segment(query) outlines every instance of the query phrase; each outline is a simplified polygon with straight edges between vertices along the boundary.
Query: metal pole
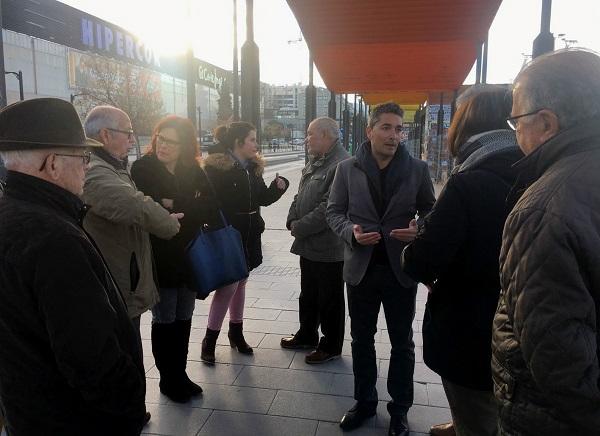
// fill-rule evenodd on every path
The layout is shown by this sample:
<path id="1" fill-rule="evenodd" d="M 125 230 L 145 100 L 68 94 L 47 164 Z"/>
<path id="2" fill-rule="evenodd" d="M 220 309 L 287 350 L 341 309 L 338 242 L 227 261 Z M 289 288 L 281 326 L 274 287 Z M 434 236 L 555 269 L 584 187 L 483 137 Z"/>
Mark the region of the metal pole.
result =
<path id="1" fill-rule="evenodd" d="M 6 87 L 5 76 L 5 70 L 4 57 L 3 44 L 2 21 L 2 1 L 0 0 L 0 108 L 6 107 L 7 103 Z"/>
<path id="2" fill-rule="evenodd" d="M 443 141 L 444 119 L 444 111 L 443 107 L 444 103 L 444 96 L 443 91 L 440 95 L 440 103 L 439 107 L 437 123 L 438 151 L 437 165 L 436 174 L 436 181 L 441 181 L 441 158 Z"/>
<path id="3" fill-rule="evenodd" d="M 345 94 L 344 99 L 344 146 L 346 150 L 351 151 L 350 147 L 349 138 L 350 122 L 349 118 L 348 101 L 348 96 L 349 95 Z"/>
<path id="4" fill-rule="evenodd" d="M 190 46 L 187 51 L 186 58 L 186 80 L 187 102 L 187 116 L 192 122 L 195 128 L 197 126 L 196 117 L 196 102 L 195 79 L 195 73 L 193 51 Z"/>
<path id="5" fill-rule="evenodd" d="M 487 83 L 487 79 L 488 57 L 488 43 L 489 35 L 486 35 L 486 38 L 483 44 L 483 53 L 482 66 L 482 70 L 481 74 L 482 76 L 481 83 L 485 84 Z"/>
<path id="6" fill-rule="evenodd" d="M 260 77 L 259 54 L 259 49 L 254 39 L 253 0 L 246 0 L 246 17 L 247 39 L 241 50 L 241 118 L 245 121 L 253 123 L 257 129 L 257 135 L 260 135 L 261 130 L 260 126 L 261 122 L 260 117 Z M 260 137 L 258 139 L 260 144 Z"/>
<path id="7" fill-rule="evenodd" d="M 534 39 L 533 46 L 532 57 L 534 58 L 554 50 L 554 36 L 550 31 L 552 0 L 543 0 L 542 6 L 541 23 L 541 30 L 539 35 Z"/>
<path id="8" fill-rule="evenodd" d="M 482 47 L 480 43 L 477 43 L 477 49 L 476 70 L 476 84 L 482 83 L 481 82 L 481 73 L 482 53 Z"/>
<path id="9" fill-rule="evenodd" d="M 356 141 L 360 144 L 362 144 L 363 139 L 362 134 L 362 119 L 363 115 L 362 104 L 362 99 L 359 99 L 358 105 L 359 103 L 359 105 L 357 121 L 358 122 L 357 127 L 357 137 L 358 141 Z"/>
<path id="10" fill-rule="evenodd" d="M 238 62 L 238 41 L 237 28 L 238 30 L 237 21 L 237 0 L 233 0 L 233 24 L 234 28 L 233 39 L 234 37 L 233 46 L 233 114 L 233 121 L 239 121 L 240 117 L 239 109 L 239 96 L 240 92 L 239 85 Z"/>
<path id="11" fill-rule="evenodd" d="M 335 119 L 337 110 L 336 109 L 336 96 L 334 92 L 330 90 L 330 99 L 328 107 L 328 116 L 333 119 Z"/>
<path id="12" fill-rule="evenodd" d="M 198 115 L 198 134 L 200 145 L 202 142 L 202 129 L 201 110 L 201 106 L 199 106 L 197 107 Z"/>
<path id="13" fill-rule="evenodd" d="M 354 94 L 353 114 L 352 121 L 352 138 L 353 150 L 357 150 L 357 130 L 356 126 L 357 116 L 357 96 L 358 95 Z"/>
<path id="14" fill-rule="evenodd" d="M 17 76 L 19 83 L 19 90 L 20 100 L 23 101 L 24 99 L 23 79 L 23 74 L 21 70 L 19 70 Z"/>

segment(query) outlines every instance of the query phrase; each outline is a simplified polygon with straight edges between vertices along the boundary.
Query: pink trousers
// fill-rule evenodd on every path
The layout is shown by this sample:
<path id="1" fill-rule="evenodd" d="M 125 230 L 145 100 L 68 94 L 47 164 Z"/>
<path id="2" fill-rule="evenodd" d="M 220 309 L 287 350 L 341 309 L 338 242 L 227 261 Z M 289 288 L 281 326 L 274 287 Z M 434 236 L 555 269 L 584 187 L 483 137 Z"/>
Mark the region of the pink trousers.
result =
<path id="1" fill-rule="evenodd" d="M 212 330 L 220 330 L 227 311 L 229 308 L 230 322 L 235 323 L 241 323 L 243 320 L 243 316 L 245 300 L 245 289 L 247 278 L 240 281 L 216 290 L 214 294 L 209 313 L 207 327 Z"/>

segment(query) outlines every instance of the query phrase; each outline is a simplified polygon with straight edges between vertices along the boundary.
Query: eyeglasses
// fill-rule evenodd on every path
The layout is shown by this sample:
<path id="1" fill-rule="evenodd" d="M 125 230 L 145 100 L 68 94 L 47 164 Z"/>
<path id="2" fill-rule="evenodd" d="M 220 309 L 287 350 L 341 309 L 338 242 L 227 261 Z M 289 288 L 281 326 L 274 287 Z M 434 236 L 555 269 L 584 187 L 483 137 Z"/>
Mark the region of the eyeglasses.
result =
<path id="1" fill-rule="evenodd" d="M 132 129 L 126 130 L 117 129 L 111 128 L 106 128 L 107 130 L 115 132 L 122 133 L 127 135 L 128 140 L 130 140 L 134 139 L 135 135 L 134 131 Z"/>
<path id="2" fill-rule="evenodd" d="M 531 112 L 515 116 L 509 117 L 506 119 L 507 123 L 512 130 L 516 130 L 518 126 L 518 122 L 517 120 L 524 117 L 533 115 L 538 113 L 543 110 L 545 109 L 541 108 Z"/>
<path id="3" fill-rule="evenodd" d="M 168 146 L 166 147 L 174 148 L 180 146 L 181 144 L 180 142 L 169 139 L 161 135 L 156 135 L 156 144 L 160 146 Z"/>
<path id="4" fill-rule="evenodd" d="M 84 151 L 83 154 L 66 154 L 52 153 L 56 156 L 71 157 L 81 158 L 84 165 L 88 165 L 90 163 L 91 157 L 91 152 L 87 151 Z M 44 159 L 41 166 L 40 165 L 39 171 L 43 171 L 45 167 L 47 159 L 51 155 L 47 155 Z"/>

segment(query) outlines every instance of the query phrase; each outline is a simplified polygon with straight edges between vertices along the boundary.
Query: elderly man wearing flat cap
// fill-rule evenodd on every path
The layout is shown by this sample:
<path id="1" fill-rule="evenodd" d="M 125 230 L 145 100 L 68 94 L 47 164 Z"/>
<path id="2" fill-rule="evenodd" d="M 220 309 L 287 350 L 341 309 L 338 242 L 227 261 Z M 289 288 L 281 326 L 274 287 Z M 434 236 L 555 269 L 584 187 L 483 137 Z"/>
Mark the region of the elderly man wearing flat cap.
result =
<path id="1" fill-rule="evenodd" d="M 81 225 L 86 208 L 80 199 L 91 150 L 102 145 L 87 138 L 73 105 L 59 99 L 43 98 L 18 102 L 0 111 L 0 155 L 8 170 L 5 193 L 0 200 L 0 402 L 10 436 L 31 435 L 138 435 L 150 416 L 145 411 L 145 378 L 139 342 L 122 297 L 100 253 Z"/>

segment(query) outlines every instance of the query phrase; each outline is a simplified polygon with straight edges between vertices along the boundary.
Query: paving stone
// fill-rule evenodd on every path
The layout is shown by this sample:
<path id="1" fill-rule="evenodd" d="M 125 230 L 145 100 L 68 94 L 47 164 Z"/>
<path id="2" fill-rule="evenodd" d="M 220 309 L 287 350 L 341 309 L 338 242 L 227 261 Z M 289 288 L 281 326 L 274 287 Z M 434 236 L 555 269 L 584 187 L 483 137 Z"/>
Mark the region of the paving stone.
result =
<path id="1" fill-rule="evenodd" d="M 211 411 L 205 409 L 186 407 L 170 404 L 163 405 L 159 404 L 147 404 L 147 410 L 151 413 L 152 417 L 149 423 L 144 429 L 144 433 L 149 434 L 156 434 L 174 436 L 184 436 L 195 435 L 199 431 L 210 415 Z"/>
<path id="2" fill-rule="evenodd" d="M 143 339 L 142 341 L 143 355 L 146 356 L 153 356 L 152 351 L 151 340 L 149 339 Z"/>
<path id="3" fill-rule="evenodd" d="M 247 291 L 247 295 L 260 300 L 262 299 L 275 300 L 290 300 L 293 295 L 294 291 L 290 290 L 288 291 L 282 290 L 262 289 L 257 290 L 251 290 Z"/>
<path id="4" fill-rule="evenodd" d="M 338 423 L 333 423 L 320 421 L 315 436 L 344 436 L 348 434 L 344 432 L 340 428 Z M 351 432 L 352 436 L 384 436 L 387 431 L 386 429 L 370 427 L 362 427 Z M 427 436 L 427 433 L 418 433 L 410 432 L 410 436 Z"/>
<path id="5" fill-rule="evenodd" d="M 208 315 L 194 315 L 192 318 L 192 328 L 205 328 L 207 324 L 208 319 Z M 209 309 L 207 306 L 207 314 Z"/>
<path id="6" fill-rule="evenodd" d="M 247 413 L 220 411 L 216 410 L 211 416 L 198 434 L 198 436 L 247 436 L 252 433 L 258 436 L 305 436 L 314 434 L 317 426 L 317 421 L 303 419 Z"/>
<path id="7" fill-rule="evenodd" d="M 282 311 L 277 309 L 267 309 L 259 308 L 249 307 L 244 309 L 244 320 L 250 319 L 263 320 L 277 320 L 280 315 Z M 229 319 L 229 317 L 226 318 Z"/>
<path id="8" fill-rule="evenodd" d="M 305 353 L 301 353 L 297 352 L 290 366 L 291 369 L 297 369 L 311 371 L 316 371 L 349 374 L 353 374 L 352 367 L 352 358 L 345 356 L 341 356 L 340 358 L 321 364 L 307 364 L 305 361 Z"/>
<path id="9" fill-rule="evenodd" d="M 286 390 L 313 393 L 332 394 L 336 393 L 330 392 L 335 374 L 323 372 L 257 367 L 245 366 L 242 371 L 234 383 L 234 385 L 245 386 L 282 390 Z"/>
<path id="10" fill-rule="evenodd" d="M 202 386 L 204 391 L 201 396 L 194 397 L 184 406 L 195 408 L 213 409 L 266 414 L 276 394 L 276 390 L 263 389 L 248 387 L 211 384 L 205 384 Z"/>
<path id="11" fill-rule="evenodd" d="M 160 393 L 159 383 L 158 379 L 147 378 L 146 383 L 146 393 L 145 402 L 148 404 L 166 404 L 170 401 L 167 397 Z"/>
<path id="12" fill-rule="evenodd" d="M 144 355 L 143 357 L 143 361 L 145 373 L 147 373 L 150 371 L 151 371 L 155 364 L 153 356 L 148 356 Z"/>
<path id="13" fill-rule="evenodd" d="M 296 350 L 286 350 L 280 347 L 280 342 L 283 337 L 289 336 L 294 334 L 294 332 L 289 332 L 285 334 L 265 334 L 264 339 L 259 343 L 259 348 L 276 349 L 280 349 L 293 354 Z M 302 352 L 306 350 L 298 350 L 298 352 Z"/>
<path id="14" fill-rule="evenodd" d="M 429 400 L 429 405 L 439 407 L 445 407 L 449 408 L 449 404 L 444 390 L 443 385 L 435 383 L 428 383 L 427 388 Z"/>
<path id="15" fill-rule="evenodd" d="M 147 325 L 140 325 L 140 334 L 142 339 L 149 340 L 151 339 L 151 325 L 149 324 L 145 324 Z"/>
<path id="16" fill-rule="evenodd" d="M 424 363 L 415 363 L 415 370 L 414 377 L 415 381 L 419 381 L 429 383 L 434 383 L 441 384 L 441 380 L 440 376 L 427 367 Z"/>
<path id="17" fill-rule="evenodd" d="M 299 317 L 298 310 L 282 310 L 279 315 L 277 319 L 278 321 L 297 322 L 299 321 Z"/>
<path id="18" fill-rule="evenodd" d="M 253 307 L 262 308 L 272 309 L 289 310 L 297 310 L 298 306 L 298 302 L 288 299 L 287 300 L 281 299 L 260 299 L 255 303 L 254 303 Z"/>
<path id="19" fill-rule="evenodd" d="M 270 282 L 262 282 L 248 281 L 246 285 L 246 291 L 255 290 L 265 290 L 270 288 L 271 284 Z"/>
<path id="20" fill-rule="evenodd" d="M 294 356 L 294 355 L 283 350 L 267 349 L 257 349 L 252 355 L 247 355 L 240 353 L 228 346 L 226 347 L 217 347 L 215 355 L 217 364 L 222 363 L 228 363 L 251 366 L 269 366 L 275 368 L 289 368 Z"/>
<path id="21" fill-rule="evenodd" d="M 354 399 L 347 397 L 335 396 L 309 393 L 286 391 L 278 391 L 276 396 L 269 410 L 269 414 L 274 415 L 295 417 L 325 421 L 338 422 L 346 411 L 354 405 Z"/>
<path id="22" fill-rule="evenodd" d="M 275 282 L 271 284 L 270 289 L 275 290 L 293 291 L 296 292 L 301 290 L 300 286 L 300 282 L 299 280 L 295 283 L 285 283 Z"/>
<path id="23" fill-rule="evenodd" d="M 253 332 L 270 333 L 287 335 L 291 332 L 297 331 L 300 323 L 277 321 L 255 320 L 244 320 L 244 330 L 249 332 Z"/>
<path id="24" fill-rule="evenodd" d="M 429 432 L 430 427 L 436 424 L 448 422 L 452 420 L 451 414 L 448 408 L 443 408 L 427 406 L 415 405 L 409 410 L 408 417 L 409 425 L 412 431 L 425 433 Z"/>
<path id="25" fill-rule="evenodd" d="M 346 396 L 353 397 L 354 393 L 354 380 L 353 375 L 345 374 L 334 374 L 333 381 L 329 390 L 327 393 L 333 395 Z M 425 384 L 419 383 L 414 383 L 414 404 L 429 405 L 427 387 Z M 387 378 L 377 378 L 376 387 L 380 400 L 385 401 L 392 401 L 387 389 Z"/>

